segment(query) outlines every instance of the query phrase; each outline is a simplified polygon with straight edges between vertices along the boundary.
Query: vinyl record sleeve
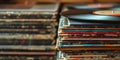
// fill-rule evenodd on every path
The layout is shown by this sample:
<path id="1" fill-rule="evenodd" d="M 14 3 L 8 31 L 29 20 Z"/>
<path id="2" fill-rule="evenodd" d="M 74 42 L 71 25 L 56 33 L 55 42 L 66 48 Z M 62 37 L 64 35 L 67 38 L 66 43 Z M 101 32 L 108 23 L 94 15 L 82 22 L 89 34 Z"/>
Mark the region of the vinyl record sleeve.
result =
<path id="1" fill-rule="evenodd" d="M 111 24 L 109 23 L 113 24 L 120 23 L 120 17 L 118 16 L 102 15 L 94 14 L 93 12 L 97 10 L 91 11 L 93 10 L 69 10 L 71 11 L 66 11 L 61 13 L 61 15 L 65 16 L 68 20 L 69 19 L 80 22 L 85 22 L 98 23 L 106 23 L 109 24 L 107 23 Z M 114 9 L 114 11 L 115 11 L 115 10 Z M 70 14 L 70 12 L 71 12 L 71 13 Z"/>
<path id="2" fill-rule="evenodd" d="M 73 28 L 73 27 L 76 28 L 119 28 L 120 26 L 119 24 L 115 24 L 114 23 L 112 24 L 111 24 L 107 23 L 109 24 L 105 23 L 98 23 L 86 22 L 79 22 L 75 20 L 67 19 L 66 22 L 67 20 L 66 24 L 68 22 L 67 26 Z"/>

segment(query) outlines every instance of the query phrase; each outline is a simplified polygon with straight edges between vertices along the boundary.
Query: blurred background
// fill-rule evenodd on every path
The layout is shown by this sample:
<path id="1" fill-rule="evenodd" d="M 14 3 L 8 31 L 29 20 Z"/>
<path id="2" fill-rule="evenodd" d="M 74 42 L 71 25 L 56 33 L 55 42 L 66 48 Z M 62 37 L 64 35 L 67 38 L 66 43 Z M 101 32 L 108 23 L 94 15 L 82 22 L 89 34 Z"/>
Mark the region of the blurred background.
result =
<path id="1" fill-rule="evenodd" d="M 57 2 L 66 3 L 91 3 L 104 2 L 120 2 L 120 0 L 0 0 L 0 4 L 9 4 L 7 3 L 11 4 L 15 3 L 16 4 L 29 4 L 42 3 L 53 3 Z"/>

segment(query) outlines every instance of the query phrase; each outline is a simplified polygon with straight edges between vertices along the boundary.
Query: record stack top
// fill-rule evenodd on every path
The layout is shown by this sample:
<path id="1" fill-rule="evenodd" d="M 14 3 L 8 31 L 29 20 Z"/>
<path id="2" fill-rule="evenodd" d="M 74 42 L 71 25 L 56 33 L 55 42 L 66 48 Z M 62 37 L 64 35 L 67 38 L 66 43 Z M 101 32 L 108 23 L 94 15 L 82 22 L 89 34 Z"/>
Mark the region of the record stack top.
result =
<path id="1" fill-rule="evenodd" d="M 95 60 L 93 59 L 104 60 L 108 60 L 113 59 L 113 60 L 117 59 L 119 60 L 120 58 L 120 48 L 119 50 L 120 44 L 119 45 L 120 35 L 120 17 L 118 12 L 120 12 L 120 8 L 119 10 L 120 4 L 114 3 L 99 3 L 97 4 L 93 4 L 75 5 L 65 5 L 65 6 L 62 13 L 61 12 L 61 17 L 60 19 L 58 35 L 59 35 L 58 40 L 58 48 L 60 51 L 58 53 L 58 60 L 65 60 L 63 59 L 72 60 L 77 60 L 88 59 Z"/>

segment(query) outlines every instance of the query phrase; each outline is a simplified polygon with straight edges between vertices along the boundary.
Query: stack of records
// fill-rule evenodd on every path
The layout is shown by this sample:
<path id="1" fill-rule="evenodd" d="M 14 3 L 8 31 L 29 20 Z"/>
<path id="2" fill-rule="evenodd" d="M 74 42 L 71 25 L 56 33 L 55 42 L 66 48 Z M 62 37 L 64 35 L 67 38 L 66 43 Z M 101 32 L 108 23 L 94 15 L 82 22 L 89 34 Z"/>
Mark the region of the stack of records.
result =
<path id="1" fill-rule="evenodd" d="M 56 4 L 47 4 L 29 5 L 0 5 L 0 52 L 0 60 L 55 60 L 56 56 L 55 43 L 56 31 L 56 27 L 58 23 L 57 22 L 57 17 L 59 4 L 55 3 Z"/>
<path id="2" fill-rule="evenodd" d="M 59 24 L 58 39 L 57 44 L 60 51 L 58 53 L 58 60 L 63 60 L 65 59 L 70 60 L 95 60 L 93 59 L 102 60 L 111 60 L 109 59 L 116 60 L 120 60 L 120 41 L 120 9 L 120 4 L 114 3 L 96 3 L 98 4 L 93 4 L 75 5 L 65 5 L 63 12 L 62 11 L 61 16 Z"/>

